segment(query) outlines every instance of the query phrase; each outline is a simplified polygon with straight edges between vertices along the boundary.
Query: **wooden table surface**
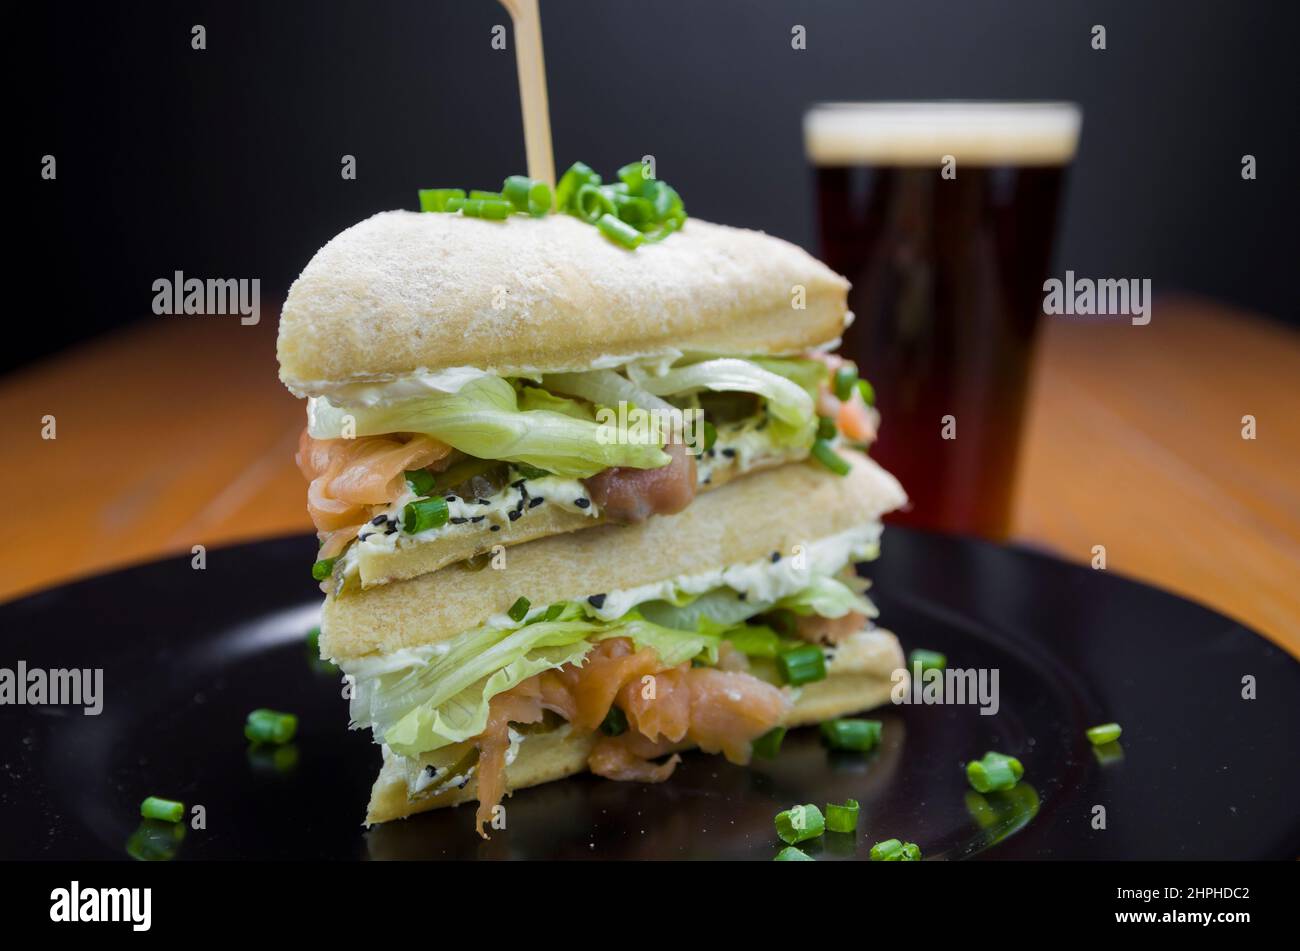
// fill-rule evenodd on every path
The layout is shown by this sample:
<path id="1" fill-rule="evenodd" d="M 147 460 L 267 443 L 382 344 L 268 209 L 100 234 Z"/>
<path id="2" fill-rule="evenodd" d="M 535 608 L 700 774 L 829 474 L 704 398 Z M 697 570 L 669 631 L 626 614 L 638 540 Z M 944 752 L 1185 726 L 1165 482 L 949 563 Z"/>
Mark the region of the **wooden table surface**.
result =
<path id="1" fill-rule="evenodd" d="M 1087 564 L 1094 545 L 1105 545 L 1108 569 L 1164 587 L 1236 617 L 1300 655 L 1300 333 L 1205 300 L 1181 298 L 1157 301 L 1150 326 L 1048 322 L 1042 342 L 1017 494 L 1015 537 L 1024 543 Z M 259 537 L 309 530 L 303 482 L 291 459 L 306 413 L 276 380 L 273 316 L 243 327 L 235 318 L 157 318 L 9 376 L 0 383 L 0 438 L 5 446 L 0 491 L 14 503 L 0 599 L 120 565 Z M 1241 439 L 1242 416 L 1256 416 L 1258 439 Z M 42 417 L 55 416 L 57 439 L 42 439 Z"/>

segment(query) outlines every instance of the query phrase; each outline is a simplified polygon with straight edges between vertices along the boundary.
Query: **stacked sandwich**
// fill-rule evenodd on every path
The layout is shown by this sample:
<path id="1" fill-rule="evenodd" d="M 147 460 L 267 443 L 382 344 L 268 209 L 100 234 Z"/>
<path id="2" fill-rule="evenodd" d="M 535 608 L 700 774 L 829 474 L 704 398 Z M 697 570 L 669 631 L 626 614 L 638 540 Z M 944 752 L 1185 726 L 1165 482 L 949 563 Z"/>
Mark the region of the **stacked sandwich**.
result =
<path id="1" fill-rule="evenodd" d="M 510 791 L 588 770 L 611 779 L 656 782 L 669 778 L 683 750 L 696 747 L 744 764 L 757 740 L 769 746 L 782 729 L 866 709 L 885 701 L 902 657 L 895 637 L 879 627 L 854 564 L 876 556 L 883 514 L 906 501 L 896 481 L 864 455 L 877 425 L 869 385 L 830 353 L 847 322 L 845 281 L 796 247 L 759 233 L 690 220 L 663 240 L 629 250 L 575 217 L 555 214 L 490 221 L 463 214 L 395 212 L 379 214 L 339 234 L 315 255 L 289 293 L 279 329 L 281 379 L 310 403 L 299 455 L 322 548 L 312 572 L 326 591 L 320 648 L 349 678 L 352 725 L 370 728 L 384 755 L 366 821 L 379 822 L 477 799 L 478 831 L 504 825 L 503 798 Z"/>

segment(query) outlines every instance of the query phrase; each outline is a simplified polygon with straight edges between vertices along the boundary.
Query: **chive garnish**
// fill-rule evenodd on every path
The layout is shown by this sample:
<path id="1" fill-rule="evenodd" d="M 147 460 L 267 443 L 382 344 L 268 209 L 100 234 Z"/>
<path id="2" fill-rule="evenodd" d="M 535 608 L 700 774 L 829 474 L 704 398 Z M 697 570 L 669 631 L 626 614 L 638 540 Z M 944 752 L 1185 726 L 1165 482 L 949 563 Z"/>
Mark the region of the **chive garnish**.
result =
<path id="1" fill-rule="evenodd" d="M 616 706 L 611 706 L 600 727 L 601 732 L 611 737 L 620 735 L 627 730 L 628 722 L 624 711 Z"/>
<path id="2" fill-rule="evenodd" d="M 815 645 L 805 644 L 786 651 L 777 656 L 778 668 L 786 684 L 796 686 L 826 679 L 825 658 L 821 648 Z"/>
<path id="3" fill-rule="evenodd" d="M 320 559 L 314 563 L 312 567 L 311 572 L 313 579 L 317 581 L 325 581 L 332 573 L 336 558 Z"/>
<path id="4" fill-rule="evenodd" d="M 548 185 L 543 181 L 520 175 L 506 177 L 502 189 L 502 195 L 520 212 L 525 212 L 536 217 L 540 217 L 550 212 L 552 194 Z"/>
<path id="5" fill-rule="evenodd" d="M 184 815 L 184 803 L 153 796 L 149 796 L 141 802 L 140 813 L 143 818 L 175 823 L 181 821 Z"/>
<path id="6" fill-rule="evenodd" d="M 283 744 L 292 740 L 297 730 L 297 719 L 295 715 L 263 708 L 259 708 L 249 713 L 247 717 L 244 732 L 247 739 L 256 743 Z"/>
<path id="7" fill-rule="evenodd" d="M 914 670 L 919 663 L 921 671 L 946 669 L 946 656 L 939 652 L 923 649 L 915 649 L 909 655 L 908 670 Z"/>
<path id="8" fill-rule="evenodd" d="M 778 814 L 775 818 L 775 826 L 778 837 L 783 841 L 791 845 L 821 836 L 825 830 L 825 820 L 819 808 L 814 803 L 795 806 Z"/>
<path id="9" fill-rule="evenodd" d="M 584 184 L 578 190 L 572 203 L 573 213 L 590 224 L 596 224 L 606 214 L 616 218 L 617 209 L 612 199 L 599 186 Z"/>
<path id="10" fill-rule="evenodd" d="M 507 611 L 508 616 L 513 620 L 517 622 L 523 621 L 527 614 L 531 606 L 528 598 L 520 596 Z"/>
<path id="11" fill-rule="evenodd" d="M 703 450 L 706 452 L 714 447 L 717 441 L 717 430 L 714 424 L 704 419 L 703 424 L 704 441 Z"/>
<path id="12" fill-rule="evenodd" d="M 829 441 L 835 438 L 838 434 L 838 427 L 835 421 L 829 417 L 819 417 L 816 435 L 817 439 Z"/>
<path id="13" fill-rule="evenodd" d="M 596 222 L 597 227 L 605 236 L 627 248 L 634 249 L 644 242 L 645 236 L 632 225 L 621 220 L 612 214 L 607 213 L 602 215 Z"/>
<path id="14" fill-rule="evenodd" d="M 878 745 L 882 730 L 882 722 L 877 720 L 842 718 L 824 722 L 819 726 L 823 737 L 830 748 L 858 752 L 868 752 Z"/>
<path id="15" fill-rule="evenodd" d="M 843 805 L 833 804 L 827 804 L 826 811 L 826 827 L 829 831 L 841 833 L 851 833 L 856 831 L 860 809 L 859 803 L 855 800 L 850 798 Z"/>
<path id="16" fill-rule="evenodd" d="M 465 193 L 464 189 L 439 188 L 441 189 L 420 189 L 418 195 L 422 212 L 443 212 L 448 210 L 447 205 L 448 201 L 453 198 L 464 201 Z"/>
<path id="17" fill-rule="evenodd" d="M 833 389 L 837 398 L 842 401 L 846 401 L 851 397 L 853 389 L 859 379 L 856 365 L 847 361 L 836 370 L 833 381 Z"/>
<path id="18" fill-rule="evenodd" d="M 774 759 L 778 754 L 787 731 L 787 727 L 779 726 L 770 730 L 755 740 L 752 745 L 752 751 L 755 756 L 766 759 Z"/>
<path id="19" fill-rule="evenodd" d="M 468 197 L 471 200 L 481 200 L 498 201 L 509 200 L 500 192 L 474 189 L 470 191 Z"/>
<path id="20" fill-rule="evenodd" d="M 1086 737 L 1093 746 L 1101 746 L 1118 740 L 1122 732 L 1122 727 L 1118 723 L 1113 722 L 1092 727 L 1086 730 Z"/>
<path id="21" fill-rule="evenodd" d="M 522 463 L 516 462 L 511 464 L 519 473 L 524 479 L 536 479 L 546 477 L 552 475 L 550 471 Z"/>
<path id="22" fill-rule="evenodd" d="M 865 402 L 869 406 L 875 406 L 875 393 L 874 388 L 870 382 L 864 379 L 859 379 L 857 383 L 858 388 Z"/>
<path id="23" fill-rule="evenodd" d="M 431 472 L 425 469 L 411 470 L 404 472 L 405 481 L 412 492 L 418 496 L 427 497 L 436 493 L 436 476 Z"/>
<path id="24" fill-rule="evenodd" d="M 989 750 L 982 759 L 969 762 L 966 767 L 966 775 L 971 786 L 978 792 L 1003 791 L 1013 788 L 1023 775 L 1023 767 L 1019 759 Z"/>
<path id="25" fill-rule="evenodd" d="M 601 177 L 583 162 L 575 162 L 564 174 L 557 185 L 555 206 L 557 210 L 562 211 L 566 209 L 580 187 L 585 184 L 600 185 Z"/>
<path id="26" fill-rule="evenodd" d="M 812 449 L 812 455 L 829 470 L 838 475 L 846 475 L 850 470 L 850 465 L 846 460 L 836 453 L 827 440 L 819 438 L 815 440 Z"/>
<path id="27" fill-rule="evenodd" d="M 445 525 L 449 518 L 449 509 L 447 501 L 441 496 L 412 501 L 404 506 L 402 515 L 403 529 L 408 534 L 415 534 Z"/>
<path id="28" fill-rule="evenodd" d="M 787 846 L 777 853 L 772 861 L 815 861 L 813 858 L 802 851 L 792 846 Z"/>
<path id="29" fill-rule="evenodd" d="M 920 848 L 914 843 L 904 843 L 897 839 L 888 839 L 873 845 L 870 851 L 870 857 L 872 861 L 919 861 L 921 857 Z"/>

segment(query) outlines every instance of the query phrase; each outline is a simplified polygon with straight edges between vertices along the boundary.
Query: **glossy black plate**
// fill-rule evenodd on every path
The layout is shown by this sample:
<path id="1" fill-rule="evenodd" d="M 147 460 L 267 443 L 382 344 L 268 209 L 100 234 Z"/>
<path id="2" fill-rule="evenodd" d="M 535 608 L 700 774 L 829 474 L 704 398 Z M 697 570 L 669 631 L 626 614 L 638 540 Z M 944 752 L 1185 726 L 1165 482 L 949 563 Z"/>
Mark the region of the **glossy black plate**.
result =
<path id="1" fill-rule="evenodd" d="M 614 783 L 583 776 L 520 792 L 508 801 L 508 828 L 484 843 L 472 832 L 472 807 L 444 810 L 365 831 L 359 822 L 380 758 L 367 733 L 348 731 L 338 675 L 311 659 L 303 638 L 315 621 L 319 599 L 305 571 L 315 547 L 309 538 L 281 539 L 210 552 L 206 570 L 193 570 L 187 555 L 76 583 L 0 606 L 4 667 L 104 668 L 104 705 L 98 717 L 64 706 L 0 706 L 0 855 L 6 858 L 347 859 L 382 858 L 771 858 L 778 849 L 772 816 L 792 803 L 860 800 L 863 816 L 857 836 L 828 835 L 808 849 L 820 859 L 864 857 L 873 841 L 893 837 L 918 842 L 927 858 L 1292 859 L 1300 850 L 1300 663 L 1239 624 L 1159 590 L 1027 552 L 890 528 L 881 560 L 871 566 L 882 624 L 898 632 L 905 646 L 944 650 L 952 667 L 998 669 L 1000 710 L 987 717 L 975 705 L 918 705 L 887 708 L 882 748 L 866 756 L 831 753 L 813 728 L 791 732 L 778 759 L 744 768 L 691 752 L 670 782 L 656 786 Z M 245 714 L 259 705 L 297 712 L 302 723 L 295 744 L 274 754 L 249 750 L 241 732 Z M 1025 779 L 1013 792 L 981 796 L 968 788 L 961 765 L 990 748 L 1019 756 Z M 151 793 L 204 805 L 207 826 L 177 839 L 169 828 L 140 824 L 138 802 Z M 1112 719 L 1124 725 L 1120 749 L 1100 758 L 1084 738 L 1085 727 Z M 1258 699 L 1242 699 L 1246 676 L 1254 677 Z M 1093 828 L 1097 806 L 1105 807 L 1106 828 Z"/>

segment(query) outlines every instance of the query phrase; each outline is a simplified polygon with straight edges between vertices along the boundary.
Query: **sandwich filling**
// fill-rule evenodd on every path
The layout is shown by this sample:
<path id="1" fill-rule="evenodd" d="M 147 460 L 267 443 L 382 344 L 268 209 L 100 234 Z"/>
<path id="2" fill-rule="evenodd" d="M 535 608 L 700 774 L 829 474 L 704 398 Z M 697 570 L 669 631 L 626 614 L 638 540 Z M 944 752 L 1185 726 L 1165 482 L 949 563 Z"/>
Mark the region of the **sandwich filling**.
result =
<path id="1" fill-rule="evenodd" d="M 874 440 L 878 418 L 857 388 L 840 400 L 830 385 L 839 358 L 820 353 L 797 357 L 706 357 L 678 355 L 589 371 L 506 377 L 466 367 L 417 375 L 388 383 L 354 384 L 332 395 L 309 400 L 309 424 L 301 438 L 296 461 L 310 484 L 308 506 L 322 544 L 319 558 L 326 589 L 341 593 L 355 574 L 362 550 L 386 552 L 456 536 L 475 536 L 486 551 L 504 528 L 550 505 L 595 521 L 634 522 L 683 510 L 698 492 L 756 470 L 807 458 L 818 438 L 842 439 L 864 448 Z"/>
<path id="2" fill-rule="evenodd" d="M 533 734 L 564 730 L 596 737 L 587 767 L 607 778 L 655 782 L 668 778 L 678 761 L 675 751 L 690 744 L 747 763 L 752 742 L 781 723 L 803 685 L 840 672 L 851 672 L 875 651 L 870 621 L 877 613 L 851 563 L 876 557 L 881 526 L 876 522 L 754 561 L 638 587 L 534 606 L 524 602 L 447 641 L 374 656 L 338 660 L 352 681 L 351 716 L 353 728 L 370 728 L 404 772 L 412 800 L 445 795 L 475 783 L 480 833 L 505 792 L 507 767 Z"/>

